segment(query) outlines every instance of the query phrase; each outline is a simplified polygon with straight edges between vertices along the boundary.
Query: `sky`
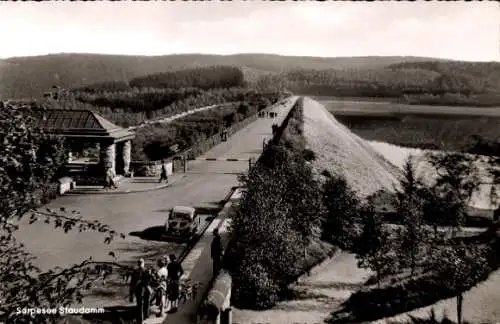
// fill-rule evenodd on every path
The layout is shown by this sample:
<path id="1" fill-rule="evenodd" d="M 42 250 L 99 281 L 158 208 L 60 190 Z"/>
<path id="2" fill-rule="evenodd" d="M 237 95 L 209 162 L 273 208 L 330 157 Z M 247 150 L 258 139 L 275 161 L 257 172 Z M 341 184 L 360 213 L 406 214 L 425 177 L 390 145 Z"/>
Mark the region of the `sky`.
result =
<path id="1" fill-rule="evenodd" d="M 289 1 L 283 2 L 255 1 L 212 1 L 169 2 L 57 2 L 0 2 L 0 58 L 39 55 L 54 53 L 89 53 L 143 55 L 158 55 L 188 53 L 224 54 L 243 53 L 270 53 L 283 55 L 337 57 L 341 56 L 398 55 L 436 57 L 472 61 L 500 61 L 500 4 L 495 2 L 339 2 Z"/>

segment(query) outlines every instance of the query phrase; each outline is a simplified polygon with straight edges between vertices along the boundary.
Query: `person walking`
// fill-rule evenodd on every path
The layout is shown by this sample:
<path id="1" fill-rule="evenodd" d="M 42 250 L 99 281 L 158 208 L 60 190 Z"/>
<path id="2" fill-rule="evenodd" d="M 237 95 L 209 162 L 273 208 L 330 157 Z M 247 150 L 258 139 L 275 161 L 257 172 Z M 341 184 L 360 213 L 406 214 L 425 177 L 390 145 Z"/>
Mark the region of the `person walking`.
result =
<path id="1" fill-rule="evenodd" d="M 167 171 L 166 167 L 165 162 L 166 161 L 162 160 L 161 171 L 159 182 L 160 184 L 164 179 L 168 184 L 168 178 Z"/>
<path id="2" fill-rule="evenodd" d="M 213 261 L 213 275 L 215 276 L 218 272 L 220 269 L 221 261 L 223 253 L 223 248 L 220 235 L 218 229 L 216 228 L 213 233 L 214 237 L 211 244 L 211 257 Z"/>
<path id="3" fill-rule="evenodd" d="M 184 273 L 184 271 L 180 263 L 176 259 L 175 255 L 171 254 L 169 258 L 170 258 L 170 262 L 167 267 L 168 272 L 167 295 L 171 305 L 169 312 L 173 313 L 177 311 L 180 288 L 179 282 L 181 277 Z"/>
<path id="4" fill-rule="evenodd" d="M 165 309 L 167 305 L 166 297 L 167 293 L 167 283 L 168 271 L 164 259 L 160 259 L 158 262 L 158 266 L 159 268 L 157 272 L 158 283 L 157 294 L 157 306 L 159 306 L 160 310 L 158 317 L 162 317 L 164 313 Z"/>
<path id="5" fill-rule="evenodd" d="M 115 175 L 112 169 L 113 168 L 108 168 L 106 174 L 106 181 L 109 189 L 116 189 L 118 188 L 114 180 Z"/>
<path id="6" fill-rule="evenodd" d="M 132 275 L 129 292 L 129 301 L 132 302 L 134 301 L 134 295 L 136 300 L 136 320 L 137 324 L 142 324 L 144 320 L 149 317 L 149 310 L 151 299 L 151 278 L 149 272 L 145 267 L 145 263 L 144 259 L 139 259 L 137 267 Z"/>

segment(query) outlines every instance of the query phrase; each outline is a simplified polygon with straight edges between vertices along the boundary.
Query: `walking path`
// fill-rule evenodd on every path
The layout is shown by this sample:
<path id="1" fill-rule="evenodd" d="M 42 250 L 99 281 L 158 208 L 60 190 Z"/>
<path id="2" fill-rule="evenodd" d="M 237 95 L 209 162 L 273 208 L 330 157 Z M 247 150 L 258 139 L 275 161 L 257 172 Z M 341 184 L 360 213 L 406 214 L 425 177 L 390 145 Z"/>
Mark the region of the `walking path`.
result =
<path id="1" fill-rule="evenodd" d="M 234 102 L 230 102 L 228 103 L 218 104 L 197 108 L 168 117 L 156 119 L 154 120 L 147 120 L 141 124 L 134 126 L 129 127 L 128 130 L 132 130 L 132 131 L 146 126 L 152 124 L 169 123 L 175 120 L 186 116 L 195 113 L 211 109 L 213 108 L 222 107 L 236 103 Z"/>

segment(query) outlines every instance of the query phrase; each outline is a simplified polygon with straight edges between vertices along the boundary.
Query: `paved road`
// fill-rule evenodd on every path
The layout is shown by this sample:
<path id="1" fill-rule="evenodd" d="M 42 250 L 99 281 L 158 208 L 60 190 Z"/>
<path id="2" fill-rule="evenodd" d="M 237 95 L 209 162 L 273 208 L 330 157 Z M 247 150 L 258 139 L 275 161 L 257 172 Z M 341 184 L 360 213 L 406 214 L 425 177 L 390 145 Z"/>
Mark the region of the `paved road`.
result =
<path id="1" fill-rule="evenodd" d="M 237 185 L 237 173 L 247 171 L 248 162 L 212 161 L 191 161 L 188 165 L 189 173 L 170 187 L 158 191 L 120 195 L 63 196 L 46 207 L 57 208 L 62 206 L 80 211 L 83 217 L 103 221 L 118 231 L 127 234 L 134 231 L 141 231 L 151 227 L 163 225 L 166 216 L 165 211 L 175 205 L 186 205 L 198 207 L 215 207 L 218 202 L 226 196 L 232 186 Z M 109 246 L 101 244 L 104 238 L 97 233 L 74 233 L 67 235 L 60 231 L 55 231 L 51 227 L 40 222 L 30 226 L 22 226 L 16 236 L 39 258 L 38 263 L 44 269 L 76 263 L 92 255 L 95 260 L 112 260 L 108 255 L 110 250 L 115 250 L 119 261 L 134 261 L 140 256 L 152 261 L 171 251 L 178 253 L 182 247 L 178 244 L 147 241 L 128 235 L 125 241 L 118 241 Z M 229 157 L 258 157 L 261 152 L 263 138 L 271 138 L 271 125 L 277 121 L 270 118 L 261 118 L 232 136 L 225 142 L 215 147 L 203 156 L 220 158 Z M 279 112 L 277 119 L 282 120 L 291 107 L 291 104 L 274 109 Z M 23 224 L 27 224 L 28 219 L 24 219 Z"/>

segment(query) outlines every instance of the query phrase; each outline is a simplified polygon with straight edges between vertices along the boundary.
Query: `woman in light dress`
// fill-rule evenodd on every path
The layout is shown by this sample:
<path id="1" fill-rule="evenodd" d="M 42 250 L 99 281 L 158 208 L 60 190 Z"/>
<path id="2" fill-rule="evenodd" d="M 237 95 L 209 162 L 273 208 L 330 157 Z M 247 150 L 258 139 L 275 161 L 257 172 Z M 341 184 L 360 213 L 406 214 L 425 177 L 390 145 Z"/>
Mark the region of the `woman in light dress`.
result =
<path id="1" fill-rule="evenodd" d="M 157 272 L 158 284 L 157 300 L 157 304 L 160 309 L 159 317 L 162 317 L 167 308 L 168 304 L 167 293 L 167 282 L 168 272 L 167 268 L 168 262 L 168 257 L 158 260 L 158 266 L 159 268 Z"/>

